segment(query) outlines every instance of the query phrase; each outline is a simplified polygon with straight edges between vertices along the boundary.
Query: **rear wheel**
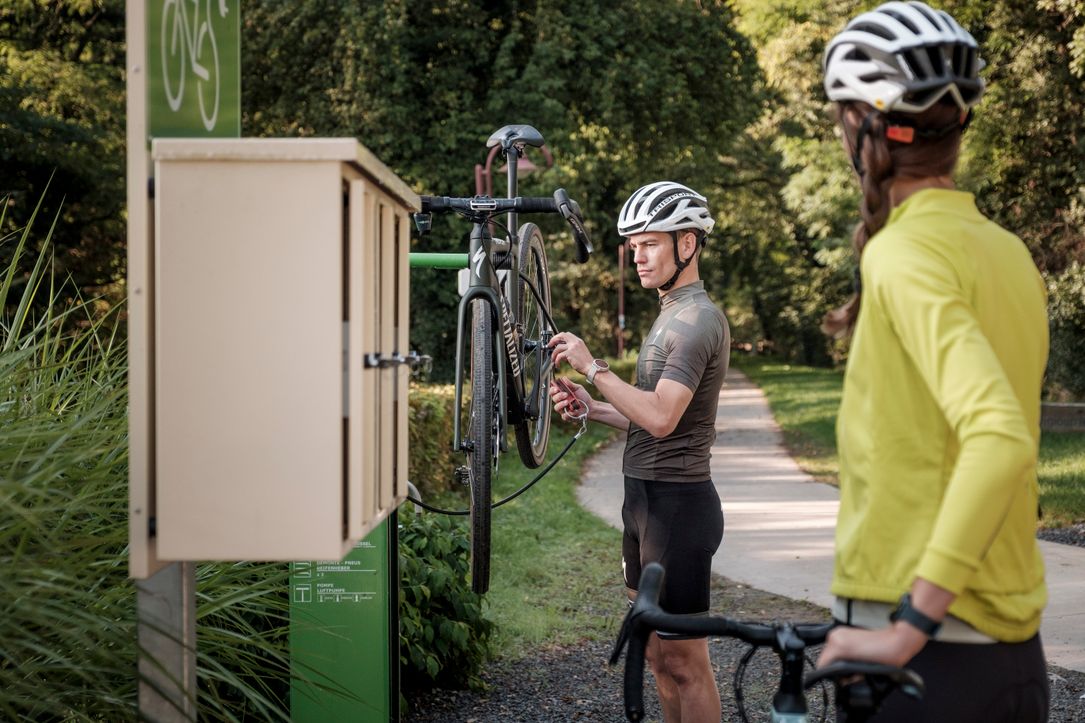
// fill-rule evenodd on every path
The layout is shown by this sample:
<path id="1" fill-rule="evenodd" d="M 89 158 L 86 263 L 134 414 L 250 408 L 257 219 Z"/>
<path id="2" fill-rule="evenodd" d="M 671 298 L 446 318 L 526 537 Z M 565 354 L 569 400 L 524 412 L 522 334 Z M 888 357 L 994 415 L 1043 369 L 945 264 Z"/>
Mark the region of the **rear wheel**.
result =
<path id="1" fill-rule="evenodd" d="M 524 411 L 515 427 L 517 447 L 522 462 L 529 468 L 538 468 L 545 459 L 549 437 L 551 408 L 548 397 L 548 389 L 552 375 L 551 367 L 543 364 L 550 351 L 543 345 L 543 332 L 549 331 L 553 333 L 546 316 L 550 306 L 550 286 L 542 235 L 534 223 L 526 223 L 519 230 L 519 273 L 517 277 L 519 305 L 516 322 L 523 328 L 520 339 L 524 392 Z M 540 298 L 535 297 L 533 286 Z"/>
<path id="2" fill-rule="evenodd" d="M 489 304 L 482 300 L 472 301 L 471 366 L 471 398 L 468 406 L 470 415 L 467 426 L 469 443 L 467 452 L 471 497 L 470 508 L 472 589 L 479 594 L 487 592 L 489 583 L 491 527 L 492 481 L 497 466 L 500 425 L 500 402 L 497 392 L 498 378 L 494 345 L 494 327 Z"/>

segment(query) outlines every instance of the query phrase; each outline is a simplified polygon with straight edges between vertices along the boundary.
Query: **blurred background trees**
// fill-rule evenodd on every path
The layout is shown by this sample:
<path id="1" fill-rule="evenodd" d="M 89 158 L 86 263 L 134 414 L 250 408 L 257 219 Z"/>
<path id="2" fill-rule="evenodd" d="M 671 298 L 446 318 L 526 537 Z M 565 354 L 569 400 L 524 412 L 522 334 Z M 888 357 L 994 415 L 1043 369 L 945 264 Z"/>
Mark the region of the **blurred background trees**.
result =
<path id="1" fill-rule="evenodd" d="M 819 81 L 823 45 L 853 14 L 875 2 L 796 0 L 600 0 L 388 0 L 381 2 L 242 0 L 243 136 L 354 135 L 421 193 L 473 194 L 475 164 L 486 160 L 485 138 L 505 123 L 530 123 L 542 132 L 555 156 L 553 168 L 531 156 L 539 171 L 522 179 L 522 194 L 541 194 L 563 185 L 583 204 L 599 250 L 588 266 L 573 265 L 571 243 L 556 219 L 546 219 L 558 322 L 584 335 L 599 354 L 617 350 L 617 285 L 626 284 L 626 347 L 636 348 L 656 305 L 631 275 L 619 280 L 615 218 L 625 197 L 640 184 L 660 178 L 679 180 L 708 194 L 719 223 L 701 265 L 711 294 L 729 311 L 736 342 L 806 363 L 829 364 L 842 360 L 847 345 L 827 341 L 816 327 L 823 313 L 849 295 L 853 268 L 849 239 L 858 201 Z M 7 195 L 6 233 L 24 221 L 53 170 L 59 179 L 46 203 L 64 209 L 55 234 L 58 267 L 80 288 L 122 299 L 123 261 L 123 3 L 118 0 L 8 0 L 0 13 L 0 195 Z M 1085 254 L 1085 8 L 1083 0 L 947 0 L 941 4 L 974 32 L 985 52 L 989 90 L 967 135 L 959 175 L 960 186 L 976 193 L 981 209 L 1025 239 L 1052 292 L 1053 348 L 1079 349 L 1083 341 L 1074 312 L 1085 305 L 1079 281 Z M 419 271 L 412 274 L 413 304 L 430 312 L 412 319 L 412 341 L 420 351 L 446 359 L 456 292 L 451 272 Z M 443 217 L 418 249 L 462 250 L 467 227 Z M 1053 353 L 1050 394 L 1080 396 L 1058 355 Z"/>
<path id="2" fill-rule="evenodd" d="M 27 223 L 51 176 L 57 175 L 42 212 L 50 219 L 60 210 L 53 236 L 56 271 L 63 277 L 70 274 L 78 290 L 107 290 L 124 275 L 125 246 L 124 0 L 6 0 L 0 7 L 0 196 L 9 205 L 0 237 Z M 0 244 L 0 268 L 8 268 L 13 243 Z"/>

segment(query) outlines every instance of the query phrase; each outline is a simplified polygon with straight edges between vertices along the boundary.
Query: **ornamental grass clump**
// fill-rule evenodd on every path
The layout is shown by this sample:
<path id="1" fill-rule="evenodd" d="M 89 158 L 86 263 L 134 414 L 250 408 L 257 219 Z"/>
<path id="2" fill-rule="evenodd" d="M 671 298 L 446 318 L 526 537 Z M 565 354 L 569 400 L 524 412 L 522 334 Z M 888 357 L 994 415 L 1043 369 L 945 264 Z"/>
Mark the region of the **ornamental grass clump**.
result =
<path id="1" fill-rule="evenodd" d="M 11 251 L 9 266 L 0 278 L 0 718 L 8 720 L 119 720 L 134 717 L 136 696 L 135 595 L 126 570 L 127 521 L 126 351 L 115 312 L 95 316 L 94 305 L 76 296 L 61 303 L 63 289 L 49 272 L 51 227 L 36 254 L 31 254 L 33 228 L 41 203 L 26 227 L 0 240 Z"/>
<path id="2" fill-rule="evenodd" d="M 50 241 L 56 220 L 40 240 L 33 237 L 41 202 L 26 226 L 0 239 L 8 267 L 0 272 L 0 720 L 122 721 L 136 719 L 138 702 L 136 593 L 127 571 L 128 518 L 127 355 L 123 323 L 116 308 L 106 312 L 52 275 Z M 289 679 L 287 569 L 285 564 L 201 564 L 197 569 L 197 667 L 199 720 L 288 720 Z M 5 201 L 0 198 L 0 228 L 4 228 Z"/>

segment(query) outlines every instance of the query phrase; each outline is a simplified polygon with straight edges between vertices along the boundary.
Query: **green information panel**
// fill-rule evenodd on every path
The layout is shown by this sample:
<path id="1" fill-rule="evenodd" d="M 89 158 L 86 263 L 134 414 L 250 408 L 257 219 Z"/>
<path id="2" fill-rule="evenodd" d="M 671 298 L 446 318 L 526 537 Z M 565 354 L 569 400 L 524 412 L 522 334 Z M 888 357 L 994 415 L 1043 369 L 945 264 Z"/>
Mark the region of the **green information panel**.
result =
<path id="1" fill-rule="evenodd" d="M 291 598 L 290 641 L 292 667 L 291 718 L 296 723 L 324 723 L 328 721 L 385 722 L 398 718 L 398 634 L 398 625 L 388 623 L 399 618 L 390 612 L 398 603 L 398 588 L 390 586 L 390 581 L 398 579 L 394 544 L 390 544 L 389 529 L 395 535 L 395 515 L 375 529 L 340 562 L 292 562 L 290 589 Z M 390 660 L 396 663 L 395 671 L 389 664 Z"/>
<path id="2" fill-rule="evenodd" d="M 147 0 L 147 35 L 148 129 L 151 137 L 240 137 L 240 0 Z"/>

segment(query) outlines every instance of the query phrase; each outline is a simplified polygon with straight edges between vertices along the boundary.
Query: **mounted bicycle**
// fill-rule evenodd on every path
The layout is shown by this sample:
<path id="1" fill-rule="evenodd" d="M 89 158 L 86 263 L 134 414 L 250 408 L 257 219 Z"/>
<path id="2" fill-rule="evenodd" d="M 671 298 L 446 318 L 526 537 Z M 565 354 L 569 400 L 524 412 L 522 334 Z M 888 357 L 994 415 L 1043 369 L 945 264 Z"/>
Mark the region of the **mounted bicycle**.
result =
<path id="1" fill-rule="evenodd" d="M 560 188 L 551 198 L 517 197 L 517 161 L 526 146 L 541 147 L 545 141 L 537 130 L 528 125 L 510 125 L 497 130 L 486 143 L 488 147 L 500 146 L 508 167 L 508 199 L 477 196 L 470 198 L 423 196 L 416 222 L 420 231 L 428 230 L 432 213 L 455 212 L 472 222 L 468 259 L 468 284 L 458 307 L 453 450 L 466 453 L 467 465 L 461 472 L 471 486 L 470 512 L 472 589 L 482 595 L 489 587 L 491 488 L 501 452 L 507 451 L 507 430 L 513 427 L 520 459 L 529 468 L 538 468 L 545 458 L 549 439 L 550 415 L 547 392 L 553 371 L 547 344 L 556 331 L 550 312 L 549 274 L 542 234 L 534 222 L 518 226 L 519 213 L 559 213 L 569 223 L 576 245 L 578 263 L 585 263 L 593 247 L 578 205 Z M 503 226 L 506 238 L 495 237 L 490 229 Z M 507 213 L 504 224 L 498 219 Z"/>
<path id="2" fill-rule="evenodd" d="M 740 718 L 744 723 L 748 721 L 742 693 L 742 672 L 758 647 L 770 647 L 780 659 L 781 673 L 778 688 L 772 702 L 771 723 L 808 723 L 810 719 L 804 691 L 827 681 L 834 682 L 839 723 L 862 723 L 874 715 L 887 695 L 897 688 L 909 696 L 920 698 L 924 690 L 923 680 L 911 670 L 878 664 L 850 661 L 839 661 L 804 677 L 805 651 L 808 646 L 822 644 L 834 624 L 749 623 L 716 616 L 683 616 L 666 613 L 658 606 L 665 569 L 659 563 L 648 563 L 642 572 L 637 599 L 623 622 L 610 662 L 616 664 L 628 642 L 624 680 L 624 700 L 626 715 L 631 722 L 644 719 L 643 686 L 645 651 L 650 633 L 659 629 L 679 634 L 734 637 L 751 645 L 735 673 L 733 685 Z M 823 722 L 828 708 L 826 699 L 822 716 Z"/>

